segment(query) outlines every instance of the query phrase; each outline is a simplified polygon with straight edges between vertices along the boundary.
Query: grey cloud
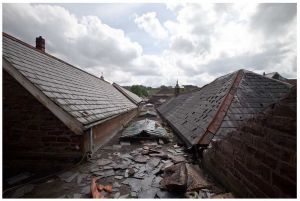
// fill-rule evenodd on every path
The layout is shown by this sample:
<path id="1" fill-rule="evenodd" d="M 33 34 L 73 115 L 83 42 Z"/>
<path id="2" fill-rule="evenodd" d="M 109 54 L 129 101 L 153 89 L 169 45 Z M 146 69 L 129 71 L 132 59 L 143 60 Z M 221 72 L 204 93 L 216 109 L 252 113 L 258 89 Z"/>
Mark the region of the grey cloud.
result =
<path id="1" fill-rule="evenodd" d="M 175 51 L 181 53 L 190 53 L 194 51 L 195 49 L 195 47 L 193 43 L 189 40 L 180 36 L 181 37 L 178 37 L 174 38 L 171 42 L 170 48 Z"/>
<path id="2" fill-rule="evenodd" d="M 274 35 L 281 34 L 286 32 L 290 22 L 296 17 L 297 11 L 297 4 L 295 3 L 266 3 L 262 4 L 259 4 L 258 9 L 258 10 L 254 15 L 251 20 L 251 28 L 256 29 L 258 29 L 264 32 L 267 36 L 268 37 Z"/>
<path id="3" fill-rule="evenodd" d="M 141 56 L 142 48 L 136 43 L 125 37 L 123 31 L 112 28 L 104 24 L 97 17 L 88 17 L 85 19 L 79 19 L 61 7 L 44 5 L 14 4 L 4 4 L 3 9 L 3 27 L 4 31 L 34 45 L 35 37 L 42 35 L 46 40 L 46 51 L 52 54 L 62 56 L 66 61 L 84 68 L 91 68 L 100 66 L 109 68 L 106 70 L 121 69 L 125 66 L 132 66 L 128 70 L 134 71 L 133 61 Z"/>
<path id="4" fill-rule="evenodd" d="M 202 69 L 206 69 L 206 72 L 213 74 L 221 72 L 227 73 L 225 72 L 237 70 L 242 68 L 256 70 L 264 70 L 275 71 L 274 66 L 282 62 L 290 52 L 290 49 L 287 48 L 285 44 L 278 44 L 280 43 L 267 47 L 269 48 L 260 53 L 250 54 L 244 54 L 233 57 L 229 57 L 225 55 L 224 56 L 212 61 L 201 68 Z M 287 68 L 289 68 L 292 66 L 288 66 L 288 63 L 293 61 L 287 61 L 287 65 L 281 64 Z M 286 76 L 290 77 L 294 75 L 291 74 Z M 276 69 L 282 71 L 284 69 Z M 294 58 L 297 56 L 295 55 L 292 57 Z"/>

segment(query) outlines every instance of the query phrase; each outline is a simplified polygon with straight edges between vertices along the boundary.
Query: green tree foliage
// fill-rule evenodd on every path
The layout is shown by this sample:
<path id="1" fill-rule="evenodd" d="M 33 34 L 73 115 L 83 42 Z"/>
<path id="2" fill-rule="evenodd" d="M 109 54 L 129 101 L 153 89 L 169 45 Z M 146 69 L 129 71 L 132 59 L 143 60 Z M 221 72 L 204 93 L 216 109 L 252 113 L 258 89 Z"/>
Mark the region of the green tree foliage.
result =
<path id="1" fill-rule="evenodd" d="M 148 92 L 146 87 L 142 85 L 132 85 L 130 89 L 130 91 L 141 97 L 143 96 L 146 97 L 148 96 Z"/>

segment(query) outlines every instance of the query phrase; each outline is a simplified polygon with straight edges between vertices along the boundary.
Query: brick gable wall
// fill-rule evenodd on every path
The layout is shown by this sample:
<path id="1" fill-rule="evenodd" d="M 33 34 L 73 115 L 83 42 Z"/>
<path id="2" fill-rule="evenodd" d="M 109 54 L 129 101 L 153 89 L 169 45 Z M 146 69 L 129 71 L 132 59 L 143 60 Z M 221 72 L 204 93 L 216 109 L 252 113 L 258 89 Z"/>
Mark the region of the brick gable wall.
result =
<path id="1" fill-rule="evenodd" d="M 43 105 L 38 101 L 12 77 L 7 72 L 3 71 L 3 139 L 4 161 L 33 160 L 45 160 L 60 159 L 60 161 L 65 161 L 72 162 L 78 160 L 81 156 L 82 151 L 81 140 L 82 136 L 76 135 L 71 131 L 55 116 Z"/>
<path id="2" fill-rule="evenodd" d="M 285 98 L 278 103 L 271 106 L 263 113 L 249 120 L 236 130 L 228 135 L 224 139 L 212 142 L 210 146 L 203 154 L 203 165 L 209 171 L 222 183 L 232 191 L 239 197 L 296 197 L 296 133 L 296 88 L 292 88 L 291 93 Z"/>

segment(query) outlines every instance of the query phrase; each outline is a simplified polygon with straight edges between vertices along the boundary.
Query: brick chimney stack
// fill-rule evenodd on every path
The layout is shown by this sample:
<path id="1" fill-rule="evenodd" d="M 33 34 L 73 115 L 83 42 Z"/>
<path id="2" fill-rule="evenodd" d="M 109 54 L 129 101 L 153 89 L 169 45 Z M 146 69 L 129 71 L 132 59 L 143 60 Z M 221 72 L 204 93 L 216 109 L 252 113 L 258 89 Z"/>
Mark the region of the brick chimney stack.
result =
<path id="1" fill-rule="evenodd" d="M 36 38 L 36 49 L 41 50 L 39 51 L 45 52 L 45 40 L 46 39 L 42 38 L 42 36 L 40 36 Z"/>

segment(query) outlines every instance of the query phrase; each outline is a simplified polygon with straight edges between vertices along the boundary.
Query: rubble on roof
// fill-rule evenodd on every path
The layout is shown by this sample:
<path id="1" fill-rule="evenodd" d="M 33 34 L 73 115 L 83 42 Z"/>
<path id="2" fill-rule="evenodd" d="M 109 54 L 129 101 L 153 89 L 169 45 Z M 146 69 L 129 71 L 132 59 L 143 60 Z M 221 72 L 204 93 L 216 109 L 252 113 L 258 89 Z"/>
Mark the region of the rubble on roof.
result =
<path id="1" fill-rule="evenodd" d="M 139 115 L 139 117 L 157 117 L 157 113 L 154 111 L 148 110 L 146 111 L 142 111 Z"/>
<path id="2" fill-rule="evenodd" d="M 123 140 L 142 140 L 140 139 L 147 140 L 154 140 L 163 139 L 164 141 L 168 141 L 168 137 L 167 132 L 157 121 L 155 121 L 148 119 L 138 121 L 134 122 L 122 132 L 120 139 Z"/>

